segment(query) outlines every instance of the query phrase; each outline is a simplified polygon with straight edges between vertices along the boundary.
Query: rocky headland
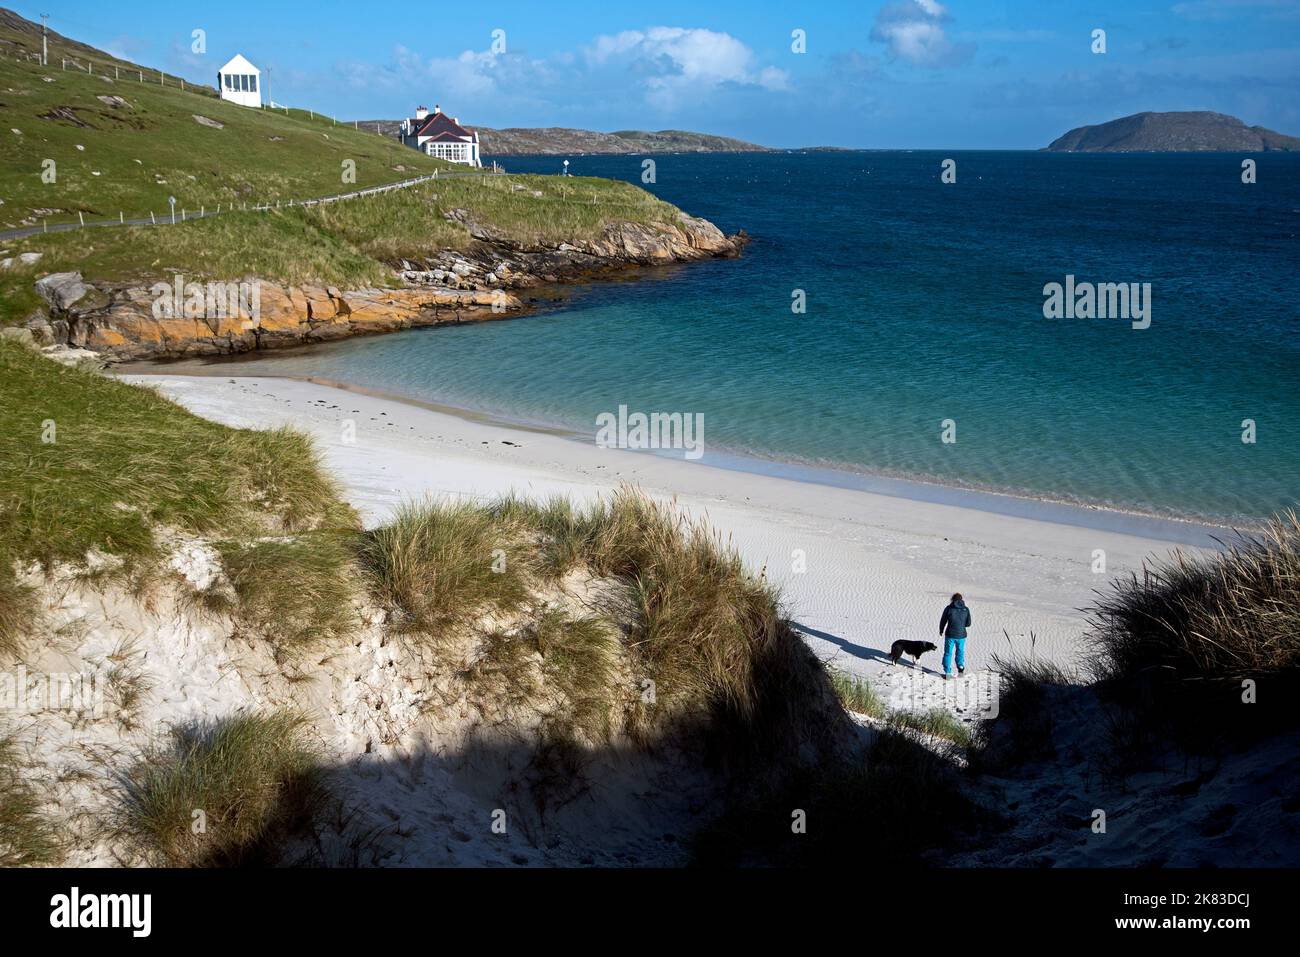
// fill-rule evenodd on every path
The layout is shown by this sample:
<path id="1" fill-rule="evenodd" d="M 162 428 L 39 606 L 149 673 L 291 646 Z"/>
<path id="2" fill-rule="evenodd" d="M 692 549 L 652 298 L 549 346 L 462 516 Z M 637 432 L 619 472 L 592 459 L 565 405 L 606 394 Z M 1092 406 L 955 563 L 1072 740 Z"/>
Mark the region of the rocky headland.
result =
<path id="1" fill-rule="evenodd" d="M 518 316 L 531 307 L 525 289 L 596 279 L 627 269 L 738 255 L 748 239 L 743 232 L 728 237 L 709 221 L 681 214 L 676 222 L 610 222 L 596 238 L 546 245 L 520 241 L 502 229 L 478 221 L 465 209 L 452 209 L 446 216 L 466 228 L 473 240 L 465 249 L 440 251 L 426 258 L 393 260 L 394 287 L 342 290 L 330 285 L 290 285 L 253 276 L 235 277 L 223 285 L 256 286 L 255 309 L 209 308 L 188 309 L 181 303 L 159 305 L 160 293 L 168 284 L 89 282 L 77 271 L 43 275 L 35 282 L 45 306 L 6 334 L 27 339 L 42 347 L 84 350 L 111 361 L 227 355 L 429 326 Z"/>

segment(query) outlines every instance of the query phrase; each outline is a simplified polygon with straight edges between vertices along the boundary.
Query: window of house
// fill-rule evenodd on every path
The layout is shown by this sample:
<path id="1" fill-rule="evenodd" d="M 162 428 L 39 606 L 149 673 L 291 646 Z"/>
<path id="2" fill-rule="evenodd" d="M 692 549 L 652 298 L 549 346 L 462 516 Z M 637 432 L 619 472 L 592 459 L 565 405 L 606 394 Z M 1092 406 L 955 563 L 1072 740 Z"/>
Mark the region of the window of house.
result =
<path id="1" fill-rule="evenodd" d="M 257 92 L 257 75 L 250 75 L 249 79 L 250 81 L 250 92 Z"/>

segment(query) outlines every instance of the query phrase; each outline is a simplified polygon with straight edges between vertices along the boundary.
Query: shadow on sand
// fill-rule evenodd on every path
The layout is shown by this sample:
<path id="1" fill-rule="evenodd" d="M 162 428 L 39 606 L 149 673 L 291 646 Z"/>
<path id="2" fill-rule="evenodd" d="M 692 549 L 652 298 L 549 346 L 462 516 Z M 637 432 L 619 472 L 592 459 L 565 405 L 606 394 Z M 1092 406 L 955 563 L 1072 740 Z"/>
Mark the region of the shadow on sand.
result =
<path id="1" fill-rule="evenodd" d="M 862 660 L 875 661 L 885 664 L 894 664 L 888 652 L 853 643 L 839 636 L 795 622 L 791 622 L 792 628 L 802 635 L 822 640 L 835 645 L 846 653 Z M 942 677 L 942 672 L 918 663 L 915 667 L 923 673 Z M 897 666 L 914 667 L 910 659 L 903 657 Z"/>

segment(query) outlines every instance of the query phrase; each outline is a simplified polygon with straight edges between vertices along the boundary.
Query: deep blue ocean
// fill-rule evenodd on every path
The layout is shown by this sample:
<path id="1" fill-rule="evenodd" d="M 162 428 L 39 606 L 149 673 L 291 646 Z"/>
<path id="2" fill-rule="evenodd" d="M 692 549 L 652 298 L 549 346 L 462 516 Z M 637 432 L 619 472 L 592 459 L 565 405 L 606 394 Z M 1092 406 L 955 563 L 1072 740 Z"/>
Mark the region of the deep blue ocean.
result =
<path id="1" fill-rule="evenodd" d="M 594 435 L 596 414 L 618 409 L 704 413 L 706 447 L 765 459 L 1219 521 L 1254 521 L 1300 501 L 1300 154 L 1256 153 L 1258 182 L 1243 185 L 1239 154 L 1080 154 L 894 151 L 833 153 L 657 156 L 653 193 L 732 232 L 744 228 L 754 238 L 742 258 L 675 267 L 633 282 L 608 282 L 577 289 L 565 304 L 531 317 L 358 340 L 270 357 L 258 373 L 317 376 Z M 1150 327 L 1142 330 L 1121 319 L 1043 318 L 1044 286 L 1069 274 L 1078 282 L 1151 283 Z M 642 157 L 574 157 L 572 172 L 641 182 Z M 561 157 L 502 159 L 511 172 L 558 172 Z M 941 161 L 955 158 L 957 183 L 940 182 Z M 793 290 L 805 291 L 806 314 L 792 313 Z M 941 442 L 944 419 L 955 422 L 956 442 Z M 1242 442 L 1246 419 L 1254 421 L 1255 442 Z"/>

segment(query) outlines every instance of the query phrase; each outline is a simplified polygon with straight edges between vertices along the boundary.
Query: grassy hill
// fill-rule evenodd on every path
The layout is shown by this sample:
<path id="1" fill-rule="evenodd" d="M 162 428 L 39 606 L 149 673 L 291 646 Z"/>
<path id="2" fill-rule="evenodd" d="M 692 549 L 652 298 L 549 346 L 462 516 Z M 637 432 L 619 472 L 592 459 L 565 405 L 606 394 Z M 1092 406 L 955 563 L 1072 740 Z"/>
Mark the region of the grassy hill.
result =
<path id="1" fill-rule="evenodd" d="M 181 84 L 182 80 L 114 57 L 51 33 L 48 68 L 29 58 L 41 50 L 39 27 L 6 10 L 0 12 L 0 229 L 43 223 L 76 222 L 80 212 L 87 220 L 164 214 L 173 195 L 179 207 L 195 210 L 233 203 L 260 203 L 316 197 L 401 180 L 445 165 L 392 140 L 301 110 L 253 110 L 219 100 L 212 89 Z M 344 161 L 355 163 L 355 185 L 344 180 Z"/>

